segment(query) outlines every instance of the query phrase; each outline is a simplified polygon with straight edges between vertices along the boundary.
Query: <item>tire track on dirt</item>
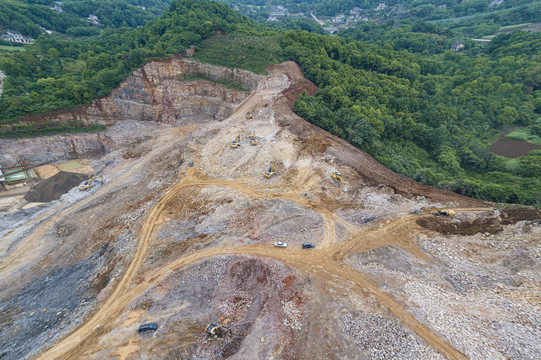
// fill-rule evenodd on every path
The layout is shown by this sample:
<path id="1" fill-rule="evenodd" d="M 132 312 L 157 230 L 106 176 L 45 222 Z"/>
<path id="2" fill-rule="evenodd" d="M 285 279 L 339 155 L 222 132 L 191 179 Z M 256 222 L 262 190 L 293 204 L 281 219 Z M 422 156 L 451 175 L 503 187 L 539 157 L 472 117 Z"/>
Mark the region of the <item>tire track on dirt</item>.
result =
<path id="1" fill-rule="evenodd" d="M 353 292 L 363 292 L 368 290 L 380 304 L 391 312 L 400 321 L 442 354 L 449 359 L 466 359 L 466 356 L 415 318 L 401 303 L 379 288 L 376 284 L 361 273 L 347 267 L 345 260 L 348 254 L 353 253 L 365 239 L 359 236 L 367 232 L 334 215 L 327 203 L 315 203 L 303 198 L 299 191 L 304 187 L 300 186 L 292 191 L 281 193 L 263 192 L 251 183 L 249 178 L 232 181 L 211 179 L 197 175 L 195 168 L 187 168 L 185 176 L 181 181 L 169 189 L 148 214 L 141 229 L 136 251 L 122 276 L 111 294 L 91 316 L 72 333 L 38 357 L 38 359 L 78 359 L 87 354 L 95 354 L 100 348 L 100 338 L 113 329 L 112 320 L 121 316 L 130 302 L 137 296 L 177 271 L 212 257 L 223 255 L 267 257 L 279 261 L 292 268 L 298 269 L 319 279 L 327 286 L 334 287 L 346 286 Z M 151 239 L 159 230 L 165 220 L 169 202 L 174 200 L 180 192 L 195 186 L 218 186 L 241 192 L 253 198 L 280 199 L 291 201 L 318 212 L 325 220 L 326 228 L 321 247 L 307 251 L 288 249 L 278 249 L 269 244 L 222 246 L 201 250 L 181 257 L 150 273 L 145 277 L 139 271 L 146 257 Z M 414 218 L 408 218 L 396 221 L 373 231 L 373 246 L 387 244 L 389 233 L 408 232 Z M 232 124 L 258 101 L 268 99 L 263 96 L 262 90 L 257 90 L 239 106 L 237 110 L 227 121 Z M 366 168 L 381 177 L 384 184 L 398 182 L 391 171 L 366 160 Z M 343 224 L 351 240 L 346 245 L 346 250 L 340 253 L 343 244 L 336 244 L 335 223 Z M 309 179 L 305 181 L 306 172 L 300 171 L 300 179 L 304 183 L 312 183 Z M 352 158 L 352 167 L 364 165 Z M 376 181 L 377 176 L 371 175 L 369 179 Z M 336 259 L 332 256 L 337 254 L 344 254 Z M 351 148 L 343 151 L 351 153 Z M 408 185 L 401 185 L 402 190 Z M 418 189 L 414 185 L 411 189 Z"/>
<path id="2" fill-rule="evenodd" d="M 339 260 L 333 259 L 333 253 L 341 248 L 337 245 L 307 252 L 300 250 L 279 251 L 266 244 L 220 247 L 203 250 L 184 256 L 154 272 L 152 276 L 130 288 L 139 268 L 143 262 L 147 252 L 149 241 L 163 223 L 163 213 L 169 202 L 183 190 L 195 186 L 220 186 L 243 192 L 255 197 L 287 198 L 291 200 L 295 196 L 278 194 L 266 194 L 247 188 L 245 184 L 233 181 L 211 180 L 197 180 L 194 169 L 189 167 L 185 178 L 167 192 L 150 213 L 143 226 L 137 249 L 127 269 L 111 295 L 94 315 L 65 339 L 37 359 L 71 359 L 91 349 L 101 335 L 107 331 L 107 320 L 120 316 L 131 300 L 144 291 L 173 273 L 193 264 L 218 255 L 251 255 L 272 258 L 294 268 L 300 269 L 318 278 L 332 286 L 339 279 L 340 283 L 349 282 L 351 288 L 356 288 L 360 291 L 369 290 L 381 304 L 419 336 L 449 359 L 467 359 L 464 355 L 421 323 L 396 300 L 380 289 L 375 283 L 353 270 L 349 269 Z M 374 235 L 384 237 L 387 231 L 394 232 L 407 228 L 414 222 L 414 215 L 399 219 L 375 231 Z M 335 234 L 327 232 L 326 236 L 334 238 Z M 348 253 L 355 250 L 355 246 L 351 246 Z M 363 240 L 354 240 L 351 245 Z"/>
<path id="3" fill-rule="evenodd" d="M 172 135 L 166 135 L 160 141 L 161 145 L 139 160 L 111 181 L 100 187 L 96 192 L 89 196 L 76 202 L 58 214 L 51 216 L 44 224 L 40 226 L 10 253 L 0 262 L 0 283 L 9 279 L 9 274 L 4 274 L 7 268 L 11 273 L 15 270 L 24 262 L 28 261 L 28 256 L 37 252 L 29 250 L 35 247 L 37 240 L 43 236 L 59 221 L 63 218 L 70 215 L 104 194 L 151 160 L 157 154 L 163 151 L 167 148 L 175 146 L 176 142 L 171 143 Z M 193 130 L 199 126 L 186 126 L 184 133 Z M 46 214 L 36 220 L 36 222 L 44 218 Z M 4 291 L 0 291 L 0 296 L 3 292 Z M 177 138 L 177 141 L 181 139 Z"/>

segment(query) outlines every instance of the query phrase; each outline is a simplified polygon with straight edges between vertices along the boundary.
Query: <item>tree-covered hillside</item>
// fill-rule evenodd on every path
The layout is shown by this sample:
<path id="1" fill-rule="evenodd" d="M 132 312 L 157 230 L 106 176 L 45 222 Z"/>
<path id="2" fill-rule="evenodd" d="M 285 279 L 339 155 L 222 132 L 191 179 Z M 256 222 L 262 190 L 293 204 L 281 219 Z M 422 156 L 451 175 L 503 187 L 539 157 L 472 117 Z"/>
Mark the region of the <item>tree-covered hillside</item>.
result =
<path id="1" fill-rule="evenodd" d="M 541 204 L 541 151 L 534 151 L 528 156 L 511 161 L 492 154 L 487 146 L 505 127 L 533 125 L 541 110 L 541 83 L 537 77 L 541 35 L 517 32 L 508 39 L 504 36 L 496 42 L 503 46 L 488 47 L 485 54 L 474 56 L 448 51 L 442 55 L 426 56 L 414 55 L 405 51 L 395 51 L 386 45 L 382 47 L 337 37 L 325 37 L 307 33 L 286 32 L 282 40 L 286 55 L 300 64 L 306 75 L 321 88 L 315 97 L 301 97 L 295 105 L 295 110 L 300 116 L 366 150 L 388 167 L 428 184 L 456 191 L 466 195 L 498 201 Z M 506 42 L 515 49 L 513 57 L 503 48 Z"/>
<path id="2" fill-rule="evenodd" d="M 250 23 L 250 21 L 221 4 L 205 1 L 182 0 L 174 2 L 162 17 L 142 27 L 134 29 L 124 28 L 117 30 L 108 30 L 95 41 L 70 41 L 55 37 L 42 38 L 24 52 L 1 56 L 0 67 L 8 77 L 4 81 L 4 90 L 0 100 L 0 122 L 3 126 L 4 131 L 34 132 L 35 128 L 28 124 L 9 125 L 17 122 L 20 116 L 32 113 L 40 113 L 87 103 L 97 97 L 106 95 L 134 70 L 150 60 L 181 52 L 191 45 L 195 45 L 214 34 L 215 31 L 232 32 L 240 25 Z"/>
<path id="3" fill-rule="evenodd" d="M 195 58 L 215 64 L 261 71 L 268 63 L 292 60 L 298 62 L 307 77 L 321 88 L 314 97 L 300 96 L 293 109 L 305 119 L 341 137 L 371 154 L 388 167 L 430 185 L 489 200 L 541 205 L 541 151 L 533 151 L 527 156 L 511 159 L 495 155 L 488 148 L 503 130 L 521 127 L 537 131 L 541 105 L 541 33 L 529 34 L 521 31 L 498 36 L 486 47 L 472 44 L 458 53 L 448 50 L 449 43 L 455 41 L 456 33 L 438 25 L 414 22 L 400 29 L 395 28 L 389 23 L 382 25 L 362 25 L 333 37 L 297 30 L 282 31 L 258 25 L 221 4 L 199 0 L 176 0 L 162 17 L 136 29 L 107 30 L 94 41 L 63 40 L 57 37 L 42 39 L 22 53 L 15 53 L 1 57 L 0 67 L 8 76 L 4 82 L 4 93 L 0 99 L 0 135 L 17 136 L 55 131 L 55 126 L 67 124 L 34 124 L 24 120 L 23 115 L 89 103 L 93 98 L 107 94 L 134 70 L 148 60 L 181 52 L 191 45 L 198 45 Z"/>
<path id="4" fill-rule="evenodd" d="M 116 28 L 124 26 L 135 27 L 140 26 L 164 13 L 169 5 L 170 0 L 69 0 L 65 1 L 45 0 L 0 0 L 0 35 L 8 30 L 16 31 L 27 37 L 35 38 L 45 34 L 45 29 L 74 37 L 98 35 L 104 28 Z M 86 20 L 89 15 L 95 15 L 98 19 L 97 25 Z"/>
<path id="5" fill-rule="evenodd" d="M 363 15 L 371 19 L 413 20 L 436 21 L 445 23 L 447 27 L 455 28 L 465 31 L 468 35 L 493 32 L 506 25 L 541 21 L 541 3 L 527 0 L 504 1 L 496 0 L 472 0 L 468 1 L 452 0 L 421 1 L 417 0 L 390 0 L 386 1 L 378 0 L 275 0 L 271 2 L 263 0 L 219 0 L 232 7 L 237 8 L 243 13 L 255 19 L 265 19 L 271 11 L 271 6 L 284 6 L 291 13 L 313 13 L 319 16 L 329 17 L 341 14 L 347 14 L 355 8 Z M 383 9 L 378 6 L 384 4 Z"/>

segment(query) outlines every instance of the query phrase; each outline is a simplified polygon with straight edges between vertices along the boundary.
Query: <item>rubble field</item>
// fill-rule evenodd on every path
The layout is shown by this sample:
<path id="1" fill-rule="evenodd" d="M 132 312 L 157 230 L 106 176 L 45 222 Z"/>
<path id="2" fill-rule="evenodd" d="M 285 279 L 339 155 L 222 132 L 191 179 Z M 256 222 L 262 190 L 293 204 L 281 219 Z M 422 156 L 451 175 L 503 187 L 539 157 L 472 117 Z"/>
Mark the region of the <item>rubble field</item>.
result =
<path id="1" fill-rule="evenodd" d="M 75 185 L 58 185 L 54 176 L 34 186 L 41 195 L 61 194 L 47 202 L 27 203 L 18 196 L 0 199 L 0 359 L 470 359 L 534 359 L 541 351 L 540 315 L 541 231 L 539 210 L 523 208 L 495 209 L 495 205 L 426 186 L 389 170 L 363 152 L 296 116 L 290 108 L 300 93 L 313 95 L 318 89 L 304 77 L 299 67 L 291 62 L 269 66 L 267 76 L 223 68 L 178 58 L 145 64 L 108 96 L 80 109 L 59 111 L 45 116 L 74 118 L 108 125 L 104 133 L 0 141 L 4 159 L 15 159 L 18 151 L 31 162 L 52 164 L 78 158 L 103 179 L 86 192 Z M 182 81 L 181 75 L 196 71 L 214 77 L 242 81 L 250 91 L 241 92 L 207 80 Z M 426 205 L 456 210 L 456 218 L 410 214 Z M 211 322 L 233 330 L 227 336 L 212 338 L 204 332 Z M 155 332 L 138 333 L 140 324 L 158 323 Z M 345 185 L 330 176 L 333 171 L 341 172 Z M 315 249 L 302 249 L 304 242 L 314 243 Z M 273 246 L 276 241 L 287 242 L 287 248 Z M 240 147 L 229 146 L 240 135 Z M 252 146 L 249 139 L 255 135 L 259 144 Z M 274 173 L 263 176 L 275 162 Z M 253 109 L 252 120 L 244 115 Z"/>

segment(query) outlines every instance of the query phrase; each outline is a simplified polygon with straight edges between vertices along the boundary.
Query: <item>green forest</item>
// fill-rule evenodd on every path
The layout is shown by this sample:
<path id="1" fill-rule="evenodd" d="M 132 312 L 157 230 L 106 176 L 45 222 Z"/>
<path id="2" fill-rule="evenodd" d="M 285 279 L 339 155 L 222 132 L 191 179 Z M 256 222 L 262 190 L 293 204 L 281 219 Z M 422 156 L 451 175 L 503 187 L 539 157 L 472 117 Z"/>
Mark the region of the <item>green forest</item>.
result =
<path id="1" fill-rule="evenodd" d="M 163 16 L 135 29 L 126 27 L 105 30 L 97 39 L 82 41 L 55 37 L 41 38 L 25 51 L 3 55 L 0 59 L 0 67 L 8 76 L 4 82 L 4 92 L 0 98 L 0 137 L 24 136 L 67 131 L 68 124 L 37 124 L 23 120 L 25 115 L 90 103 L 93 98 L 106 95 L 133 71 L 149 60 L 163 58 L 183 51 L 191 45 L 197 45 L 196 59 L 214 64 L 243 68 L 262 73 L 267 64 L 290 60 L 296 61 L 302 68 L 306 77 L 319 86 L 319 90 L 313 98 L 301 95 L 293 110 L 305 119 L 368 152 L 389 168 L 429 185 L 488 200 L 541 206 L 541 151 L 533 151 L 527 156 L 511 159 L 494 155 L 488 147 L 504 131 L 527 128 L 532 134 L 538 130 L 541 110 L 541 33 L 515 32 L 498 36 L 487 46 L 467 43 L 465 50 L 455 53 L 448 48 L 458 37 L 457 32 L 440 25 L 420 21 L 408 22 L 398 29 L 390 23 L 358 25 L 333 37 L 318 34 L 317 28 L 290 30 L 255 23 L 222 4 L 208 1 L 175 0 Z M 80 123 L 68 125 L 80 130 Z"/>
<path id="2" fill-rule="evenodd" d="M 104 28 L 116 28 L 125 26 L 134 27 L 141 26 L 165 12 L 170 4 L 170 0 L 70 0 L 58 2 L 54 0 L 0 0 L 0 33 L 10 30 L 18 32 L 27 37 L 36 38 L 45 33 L 42 28 L 73 37 L 93 36 L 100 34 Z M 85 20 L 91 14 L 96 15 L 99 20 L 98 26 Z M 52 9 L 58 6 L 62 11 L 57 13 Z"/>
<path id="3" fill-rule="evenodd" d="M 401 23 L 405 20 L 420 20 L 440 24 L 444 24 L 446 28 L 453 29 L 458 33 L 468 37 L 480 37 L 493 34 L 504 26 L 528 23 L 541 22 L 541 3 L 528 0 L 505 1 L 501 2 L 490 0 L 471 0 L 467 1 L 455 0 L 438 0 L 429 2 L 416 0 L 387 1 L 373 0 L 275 0 L 271 2 L 263 0 L 219 0 L 233 7 L 238 8 L 241 13 L 255 20 L 265 20 L 269 16 L 272 4 L 284 6 L 292 14 L 303 14 L 307 17 L 311 12 L 323 19 L 340 14 L 348 15 L 353 8 L 359 9 L 360 13 L 372 20 L 383 20 Z M 379 11 L 375 9 L 380 3 L 384 3 L 387 7 Z"/>

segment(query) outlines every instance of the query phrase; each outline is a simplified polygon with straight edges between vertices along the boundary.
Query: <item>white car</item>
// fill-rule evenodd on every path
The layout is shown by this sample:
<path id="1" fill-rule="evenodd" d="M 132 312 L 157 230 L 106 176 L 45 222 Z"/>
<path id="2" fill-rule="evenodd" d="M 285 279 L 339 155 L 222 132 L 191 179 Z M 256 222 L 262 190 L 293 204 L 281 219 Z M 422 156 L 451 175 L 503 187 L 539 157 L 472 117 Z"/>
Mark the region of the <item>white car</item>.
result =
<path id="1" fill-rule="evenodd" d="M 280 247 L 285 248 L 287 247 L 287 243 L 286 242 L 278 241 L 274 243 L 275 248 L 276 247 Z"/>

